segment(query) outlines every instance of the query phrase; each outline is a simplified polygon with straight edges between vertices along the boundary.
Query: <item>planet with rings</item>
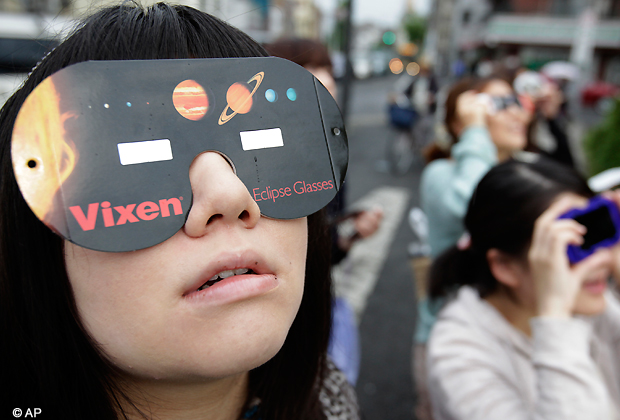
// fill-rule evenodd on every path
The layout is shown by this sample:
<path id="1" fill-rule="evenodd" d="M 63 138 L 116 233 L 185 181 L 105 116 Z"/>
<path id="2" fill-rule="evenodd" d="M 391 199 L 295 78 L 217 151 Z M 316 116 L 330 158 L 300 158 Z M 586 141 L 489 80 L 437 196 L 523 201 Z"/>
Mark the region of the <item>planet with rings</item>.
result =
<path id="1" fill-rule="evenodd" d="M 226 95 L 227 105 L 220 116 L 218 123 L 221 126 L 238 114 L 246 114 L 251 110 L 253 102 L 253 96 L 262 82 L 264 76 L 264 72 L 259 72 L 252 77 L 247 83 L 238 82 L 233 84 L 229 87 Z M 254 88 L 250 91 L 250 83 L 255 82 Z M 233 113 L 228 114 L 230 109 Z"/>

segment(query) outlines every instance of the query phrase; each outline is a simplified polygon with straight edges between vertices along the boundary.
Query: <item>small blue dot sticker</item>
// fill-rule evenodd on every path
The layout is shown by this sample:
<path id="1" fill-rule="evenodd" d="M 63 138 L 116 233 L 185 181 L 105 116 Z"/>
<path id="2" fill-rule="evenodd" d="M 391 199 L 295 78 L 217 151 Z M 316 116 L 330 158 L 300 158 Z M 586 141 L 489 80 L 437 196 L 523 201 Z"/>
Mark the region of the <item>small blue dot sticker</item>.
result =
<path id="1" fill-rule="evenodd" d="M 291 88 L 290 87 L 287 91 L 287 96 L 289 100 L 294 101 L 297 99 L 297 95 L 295 89 Z"/>
<path id="2" fill-rule="evenodd" d="M 127 107 L 131 107 L 133 105 L 129 102 L 126 103 Z"/>
<path id="3" fill-rule="evenodd" d="M 277 101 L 278 97 L 277 93 L 272 89 L 267 89 L 265 93 L 265 97 L 269 102 L 273 102 Z"/>

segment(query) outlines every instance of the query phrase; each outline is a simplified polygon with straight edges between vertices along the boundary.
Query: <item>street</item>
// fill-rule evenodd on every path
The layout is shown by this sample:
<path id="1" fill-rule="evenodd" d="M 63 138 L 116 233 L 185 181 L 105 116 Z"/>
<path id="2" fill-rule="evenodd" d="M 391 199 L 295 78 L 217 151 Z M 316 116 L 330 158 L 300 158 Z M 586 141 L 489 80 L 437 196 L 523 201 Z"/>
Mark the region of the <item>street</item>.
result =
<path id="1" fill-rule="evenodd" d="M 415 316 L 415 300 L 412 273 L 408 262 L 407 245 L 416 238 L 405 219 L 409 209 L 418 204 L 418 183 L 423 164 L 422 158 L 417 155 L 410 170 L 402 176 L 391 175 L 383 162 L 387 140 L 396 134 L 387 124 L 386 103 L 388 92 L 397 78 L 392 75 L 353 83 L 347 126 L 350 151 L 350 160 L 347 178 L 347 201 L 350 206 L 372 207 L 377 204 L 382 206 L 385 214 L 382 227 L 375 236 L 361 242 L 341 265 L 341 275 L 337 277 L 338 290 L 342 289 L 356 311 L 360 324 L 361 365 L 357 388 L 360 406 L 364 420 L 411 419 L 415 395 L 411 372 L 411 350 Z"/>

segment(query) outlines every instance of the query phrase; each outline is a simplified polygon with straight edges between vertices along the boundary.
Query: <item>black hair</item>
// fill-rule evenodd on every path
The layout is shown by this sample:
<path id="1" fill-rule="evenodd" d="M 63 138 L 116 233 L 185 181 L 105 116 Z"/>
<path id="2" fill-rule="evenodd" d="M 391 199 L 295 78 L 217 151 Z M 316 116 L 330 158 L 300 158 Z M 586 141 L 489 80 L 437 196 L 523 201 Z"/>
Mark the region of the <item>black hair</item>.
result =
<path id="1" fill-rule="evenodd" d="M 525 258 L 530 245 L 535 221 L 552 203 L 561 193 L 571 193 L 588 198 L 594 196 L 583 177 L 573 169 L 546 158 L 528 154 L 528 160 L 509 160 L 494 167 L 480 181 L 470 201 L 464 221 L 465 228 L 470 236 L 470 245 L 463 250 L 455 246 L 447 250 L 434 261 L 430 269 L 429 295 L 434 298 L 448 295 L 461 285 L 470 285 L 477 289 L 481 296 L 485 297 L 497 289 L 498 283 L 491 273 L 486 256 L 488 250 L 493 248 L 516 258 Z"/>
<path id="2" fill-rule="evenodd" d="M 18 110 L 30 92 L 48 76 L 69 65 L 89 60 L 209 58 L 267 56 L 266 51 L 247 35 L 214 17 L 189 7 L 159 3 L 147 8 L 126 2 L 120 5 L 102 9 L 85 20 L 68 38 L 37 65 L 21 89 L 10 98 L 0 112 L 0 195 L 2 202 L 0 209 L 0 356 L 3 362 L 1 377 L 5 385 L 2 400 L 11 407 L 40 407 L 51 418 L 78 419 L 116 419 L 128 401 L 116 369 L 102 354 L 97 344 L 89 335 L 80 320 L 64 264 L 63 240 L 37 219 L 24 200 L 16 183 L 11 161 L 11 134 Z M 329 237 L 320 211 L 308 217 L 308 246 L 305 289 L 300 308 L 282 348 L 270 361 L 250 372 L 248 398 L 261 398 L 261 417 L 265 419 L 325 419 L 318 396 L 326 366 L 326 354 L 331 322 L 331 294 Z"/>

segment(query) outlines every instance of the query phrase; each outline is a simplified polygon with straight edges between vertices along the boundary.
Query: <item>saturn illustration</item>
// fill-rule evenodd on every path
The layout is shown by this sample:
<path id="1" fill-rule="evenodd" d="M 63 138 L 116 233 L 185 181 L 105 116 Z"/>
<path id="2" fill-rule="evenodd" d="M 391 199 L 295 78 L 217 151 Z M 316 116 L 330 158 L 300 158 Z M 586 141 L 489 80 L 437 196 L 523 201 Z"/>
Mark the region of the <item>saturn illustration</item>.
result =
<path id="1" fill-rule="evenodd" d="M 253 96 L 262 82 L 264 76 L 264 72 L 259 72 L 252 77 L 247 83 L 237 82 L 230 86 L 226 95 L 227 105 L 220 116 L 218 123 L 221 126 L 238 114 L 246 114 L 251 110 L 253 102 Z M 256 82 L 252 90 L 250 85 L 252 82 Z M 228 114 L 230 109 L 233 113 Z"/>

